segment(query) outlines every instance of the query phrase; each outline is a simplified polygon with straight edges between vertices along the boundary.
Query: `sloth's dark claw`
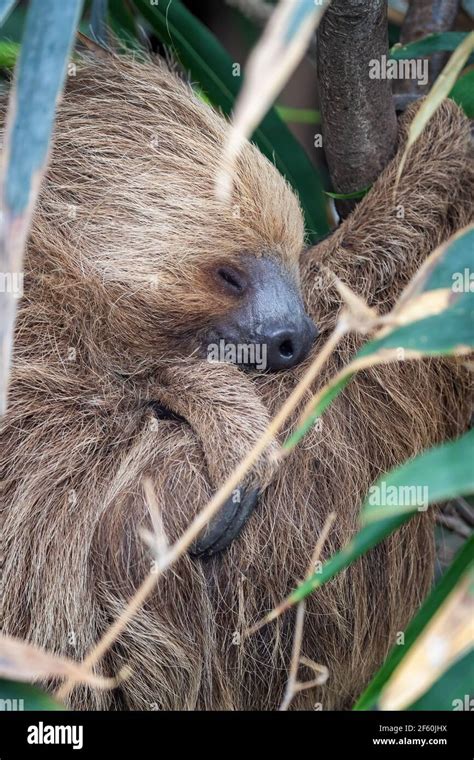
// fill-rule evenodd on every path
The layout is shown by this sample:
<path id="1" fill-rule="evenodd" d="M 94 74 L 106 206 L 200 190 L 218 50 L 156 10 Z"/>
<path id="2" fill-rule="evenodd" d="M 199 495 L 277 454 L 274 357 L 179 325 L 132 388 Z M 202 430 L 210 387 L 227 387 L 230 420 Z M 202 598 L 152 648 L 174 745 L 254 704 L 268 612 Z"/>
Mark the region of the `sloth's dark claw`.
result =
<path id="1" fill-rule="evenodd" d="M 256 506 L 259 494 L 258 489 L 246 489 L 242 487 L 234 491 L 232 495 L 222 506 L 190 548 L 189 553 L 195 558 L 206 559 L 227 548 L 239 534 Z"/>

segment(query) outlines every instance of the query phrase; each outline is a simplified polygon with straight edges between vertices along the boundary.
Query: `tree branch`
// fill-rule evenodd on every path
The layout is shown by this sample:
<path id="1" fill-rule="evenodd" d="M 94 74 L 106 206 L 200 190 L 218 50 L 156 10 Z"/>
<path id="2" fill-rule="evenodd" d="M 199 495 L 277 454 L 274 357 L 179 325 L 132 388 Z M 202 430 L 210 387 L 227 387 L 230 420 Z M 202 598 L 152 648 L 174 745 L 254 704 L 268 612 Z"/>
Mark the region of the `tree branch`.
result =
<path id="1" fill-rule="evenodd" d="M 426 36 L 427 34 L 449 31 L 453 26 L 458 13 L 460 4 L 459 0 L 411 0 L 400 32 L 400 42 L 404 45 Z M 429 60 L 429 81 L 427 85 L 419 85 L 416 80 L 404 80 L 396 82 L 396 90 L 400 93 L 416 93 L 423 95 L 427 93 L 431 85 L 437 77 L 446 62 L 447 57 L 446 53 L 434 53 Z"/>
<path id="2" fill-rule="evenodd" d="M 383 0 L 333 0 L 326 12 L 318 30 L 317 59 L 323 130 L 323 144 L 334 188 L 337 192 L 350 193 L 370 185 L 377 177 L 394 153 L 397 133 L 397 123 L 390 79 L 369 79 L 370 61 L 387 54 L 388 44 L 387 3 Z M 356 201 L 340 201 L 336 204 L 340 214 L 345 217 Z"/>

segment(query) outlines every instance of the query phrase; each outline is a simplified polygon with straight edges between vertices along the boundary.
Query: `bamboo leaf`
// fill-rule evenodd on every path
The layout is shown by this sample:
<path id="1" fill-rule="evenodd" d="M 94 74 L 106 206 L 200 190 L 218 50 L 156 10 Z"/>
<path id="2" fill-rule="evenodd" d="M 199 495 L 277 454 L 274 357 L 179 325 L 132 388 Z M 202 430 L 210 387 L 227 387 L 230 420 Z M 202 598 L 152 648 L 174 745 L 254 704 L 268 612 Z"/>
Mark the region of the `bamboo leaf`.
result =
<path id="1" fill-rule="evenodd" d="M 375 706 L 383 688 L 414 643 L 419 637 L 428 623 L 438 611 L 444 601 L 453 590 L 461 577 L 465 574 L 468 568 L 472 566 L 474 554 L 474 536 L 471 536 L 458 553 L 453 562 L 426 600 L 418 613 L 409 624 L 404 634 L 404 645 L 395 645 L 384 664 L 372 680 L 355 705 L 354 710 L 369 710 Z"/>
<path id="2" fill-rule="evenodd" d="M 471 566 L 443 602 L 432 618 L 426 621 L 426 626 L 418 638 L 413 644 L 384 687 L 378 699 L 378 707 L 383 710 L 402 710 L 415 702 L 433 686 L 452 665 L 465 655 L 473 646 L 473 621 L 474 599 L 473 589 L 474 567 Z"/>
<path id="3" fill-rule="evenodd" d="M 276 105 L 275 109 L 281 119 L 287 123 L 302 124 L 321 124 L 321 116 L 320 111 L 313 109 L 298 108 L 280 105 Z"/>
<path id="4" fill-rule="evenodd" d="M 392 47 L 389 54 L 390 58 L 396 60 L 409 59 L 428 56 L 435 52 L 443 51 L 450 52 L 454 51 L 468 36 L 468 32 L 444 32 L 430 34 L 423 38 L 404 45 L 397 44 Z"/>
<path id="5" fill-rule="evenodd" d="M 474 429 L 455 441 L 429 450 L 397 469 L 379 479 L 361 511 L 362 527 L 349 544 L 327 561 L 320 570 L 300 585 L 287 599 L 286 606 L 292 606 L 320 587 L 396 530 L 412 516 L 425 508 L 430 504 L 446 499 L 474 493 L 474 469 L 472 463 L 474 456 Z M 416 498 L 405 508 L 404 504 L 397 503 L 393 505 L 389 502 L 408 493 L 408 499 L 420 483 L 427 490 L 418 504 Z M 372 493 L 379 504 L 372 504 Z"/>
<path id="6" fill-rule="evenodd" d="M 90 30 L 92 38 L 99 44 L 103 46 L 107 46 L 107 20 L 108 0 L 92 0 L 90 16 Z"/>
<path id="7" fill-rule="evenodd" d="M 449 97 L 461 107 L 470 119 L 474 119 L 474 68 L 459 78 L 450 92 Z"/>
<path id="8" fill-rule="evenodd" d="M 343 200 L 350 199 L 359 199 L 363 197 L 368 193 L 372 186 L 371 184 L 363 189 L 349 193 L 342 193 L 326 192 L 325 194 L 334 199 L 339 199 Z"/>
<path id="9" fill-rule="evenodd" d="M 357 371 L 381 364 L 397 361 L 449 354 L 467 355 L 474 347 L 474 282 L 471 277 L 474 270 L 474 225 L 470 225 L 454 235 L 431 254 L 406 287 L 392 311 L 386 319 L 388 325 L 379 330 L 374 339 L 365 344 L 352 361 L 316 394 L 294 433 L 285 442 L 283 447 L 288 450 L 294 447 L 303 437 L 331 403 L 347 385 Z M 378 322 L 374 318 L 374 327 Z"/>
<path id="10" fill-rule="evenodd" d="M 29 684 L 0 679 L 0 710 L 17 711 L 65 711 L 64 706 L 36 687 Z"/>
<path id="11" fill-rule="evenodd" d="M 15 295 L 21 295 L 13 285 L 14 280 L 20 281 L 22 276 L 22 258 L 34 206 L 47 161 L 49 144 L 57 101 L 62 89 L 68 59 L 82 4 L 81 0 L 71 0 L 67 4 L 61 0 L 31 0 L 28 10 L 22 46 L 15 76 L 15 84 L 11 91 L 2 158 L 0 252 L 0 269 L 6 285 L 0 293 L 0 415 L 5 410 L 8 378 L 16 305 Z"/>
<path id="12" fill-rule="evenodd" d="M 373 364 L 382 363 L 396 359 L 419 359 L 427 356 L 458 355 L 468 354 L 474 347 L 474 299 L 473 294 L 464 294 L 459 296 L 449 308 L 436 315 L 417 320 L 392 331 L 380 338 L 369 342 L 358 353 L 355 362 L 373 356 Z M 370 366 L 371 362 L 360 361 L 362 366 Z"/>
<path id="13" fill-rule="evenodd" d="M 0 0 L 0 27 L 5 22 L 11 12 L 13 8 L 16 4 L 17 0 Z"/>
<path id="14" fill-rule="evenodd" d="M 426 692 L 407 708 L 411 711 L 431 711 L 435 710 L 470 711 L 474 710 L 474 651 L 471 650 L 452 665 Z"/>

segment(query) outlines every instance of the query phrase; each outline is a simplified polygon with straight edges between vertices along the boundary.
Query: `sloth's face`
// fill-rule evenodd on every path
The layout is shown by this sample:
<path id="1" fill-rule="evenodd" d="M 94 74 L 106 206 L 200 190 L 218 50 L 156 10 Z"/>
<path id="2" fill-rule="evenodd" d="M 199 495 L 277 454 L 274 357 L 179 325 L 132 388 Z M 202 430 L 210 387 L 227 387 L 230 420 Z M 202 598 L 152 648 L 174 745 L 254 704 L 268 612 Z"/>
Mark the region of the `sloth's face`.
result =
<path id="1" fill-rule="evenodd" d="M 203 330 L 199 337 L 202 351 L 210 361 L 229 361 L 240 366 L 273 371 L 290 368 L 302 361 L 308 353 L 318 333 L 317 327 L 305 312 L 298 280 L 298 271 L 296 267 L 291 268 L 270 255 L 258 257 L 249 254 L 240 256 L 234 264 L 218 263 L 209 268 L 209 289 L 220 293 L 228 302 L 227 310 L 214 318 L 210 326 Z"/>

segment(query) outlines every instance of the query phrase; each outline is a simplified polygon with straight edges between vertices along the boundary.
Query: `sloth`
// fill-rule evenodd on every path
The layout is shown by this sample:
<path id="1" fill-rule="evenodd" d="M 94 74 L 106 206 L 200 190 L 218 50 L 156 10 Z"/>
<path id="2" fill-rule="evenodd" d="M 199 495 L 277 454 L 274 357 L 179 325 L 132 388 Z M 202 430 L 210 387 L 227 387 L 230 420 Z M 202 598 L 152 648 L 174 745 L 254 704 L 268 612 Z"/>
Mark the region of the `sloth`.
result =
<path id="1" fill-rule="evenodd" d="M 2 631 L 80 661 L 120 613 L 155 561 L 141 535 L 153 523 L 144 493 L 144 478 L 151 480 L 168 542 L 176 540 L 258 439 L 334 328 L 343 303 L 325 275 L 328 268 L 382 314 L 387 312 L 428 254 L 471 218 L 474 183 L 468 121 L 452 102 L 444 102 L 410 151 L 394 205 L 393 187 L 413 108 L 400 120 L 398 153 L 353 212 L 327 239 L 308 249 L 299 200 L 272 164 L 249 142 L 239 158 L 231 207 L 215 199 L 214 178 L 229 123 L 160 62 L 114 59 L 83 62 L 69 82 L 58 112 L 51 162 L 40 195 L 26 254 L 24 288 L 17 321 L 8 409 L 0 431 L 0 472 L 4 550 Z M 322 561 L 344 546 L 357 530 L 360 506 L 373 480 L 428 447 L 461 434 L 469 417 L 470 386 L 466 368 L 452 359 L 426 359 L 373 368 L 359 373 L 302 441 L 276 468 L 274 454 L 298 421 L 300 406 L 242 483 L 240 498 L 229 499 L 186 554 L 157 581 L 155 590 L 97 666 L 97 673 L 114 676 L 126 663 L 132 674 L 111 691 L 99 691 L 76 685 L 67 701 L 75 709 L 271 710 L 279 707 L 287 680 L 294 630 L 294 609 L 250 636 L 241 635 L 281 601 L 304 576 L 329 512 L 337 514 L 321 554 Z M 434 567 L 433 515 L 420 514 L 308 598 L 301 654 L 328 669 L 328 682 L 296 695 L 294 709 L 349 709 L 429 591 Z M 266 368 L 208 361 L 208 348 L 221 342 L 266 346 Z M 339 344 L 310 390 L 314 393 L 352 358 L 363 338 L 349 335 Z M 299 679 L 311 678 L 311 670 L 302 665 Z"/>

